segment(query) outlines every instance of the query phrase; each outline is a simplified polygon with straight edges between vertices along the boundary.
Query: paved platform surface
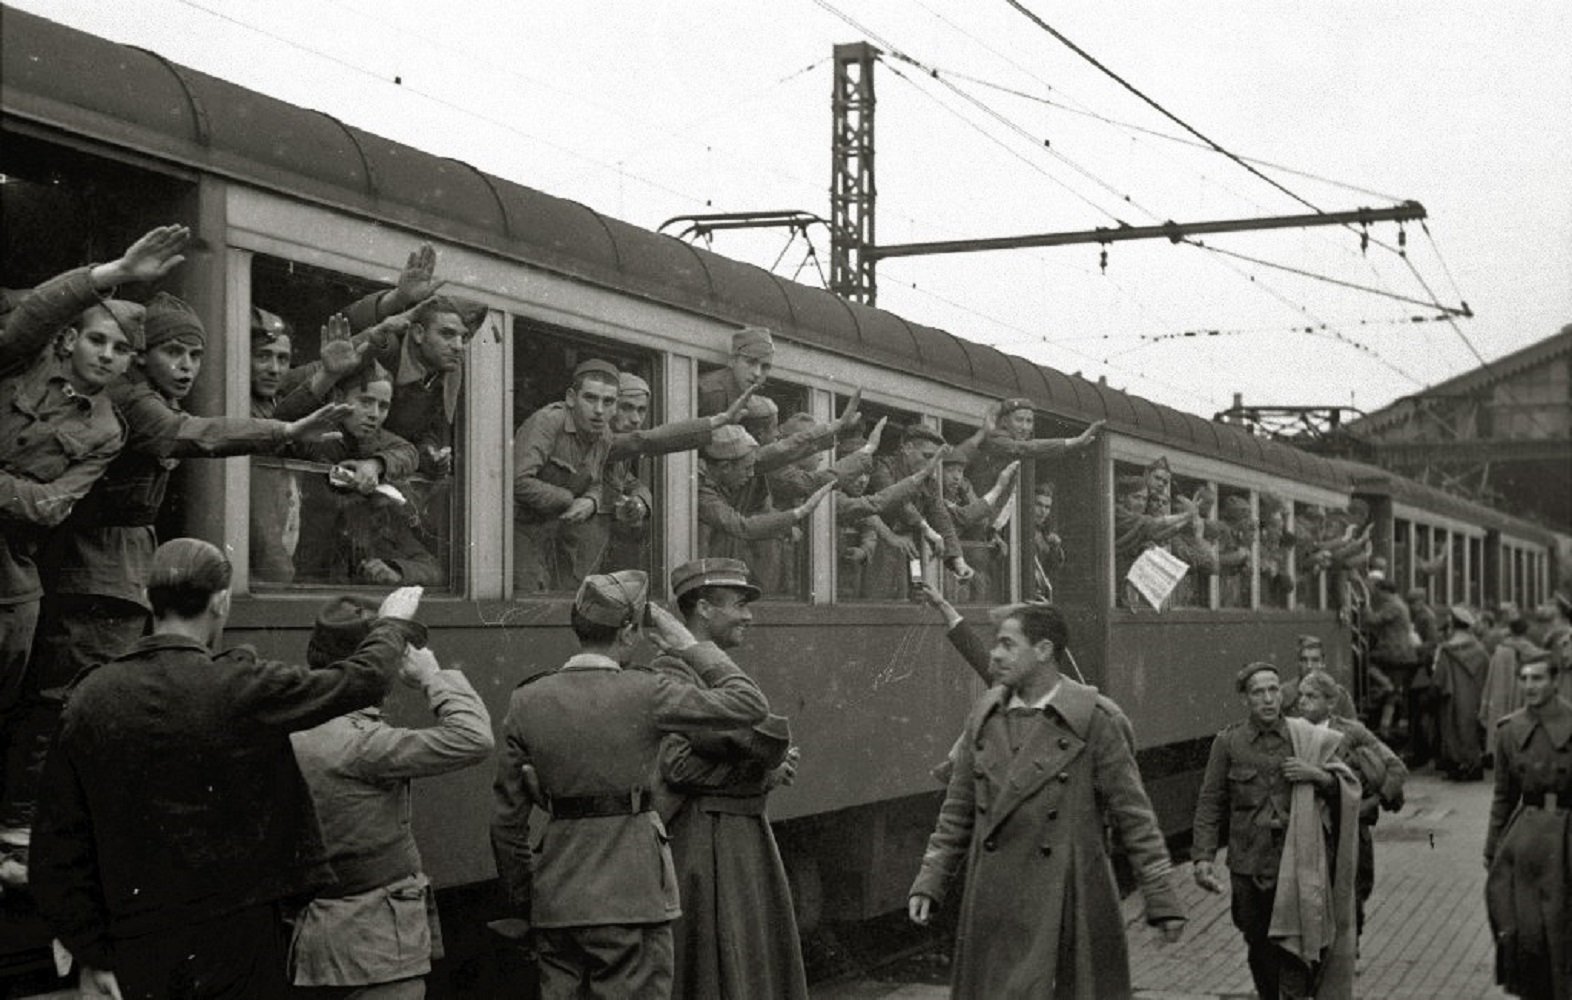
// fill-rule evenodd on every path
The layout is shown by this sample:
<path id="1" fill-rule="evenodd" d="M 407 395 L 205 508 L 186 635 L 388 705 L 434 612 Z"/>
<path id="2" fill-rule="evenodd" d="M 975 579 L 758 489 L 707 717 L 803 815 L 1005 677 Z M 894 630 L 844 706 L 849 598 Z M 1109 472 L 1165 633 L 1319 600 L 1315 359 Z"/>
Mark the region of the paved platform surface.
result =
<path id="1" fill-rule="evenodd" d="M 1410 779 L 1405 808 L 1397 814 L 1384 813 L 1376 828 L 1376 885 L 1368 907 L 1355 984 L 1355 996 L 1383 1000 L 1505 1000 L 1506 994 L 1493 985 L 1493 950 L 1485 914 L 1482 851 L 1490 800 L 1490 780 L 1456 785 L 1424 772 Z M 1180 883 L 1190 917 L 1184 941 L 1164 947 L 1140 918 L 1138 897 L 1125 901 L 1133 980 L 1140 1000 L 1242 1000 L 1255 996 L 1244 958 L 1243 943 L 1229 916 L 1228 897 L 1209 894 L 1195 886 L 1184 864 Z M 939 1000 L 949 995 L 946 986 L 881 981 L 877 976 L 861 981 L 832 984 L 812 991 L 814 1000 Z"/>

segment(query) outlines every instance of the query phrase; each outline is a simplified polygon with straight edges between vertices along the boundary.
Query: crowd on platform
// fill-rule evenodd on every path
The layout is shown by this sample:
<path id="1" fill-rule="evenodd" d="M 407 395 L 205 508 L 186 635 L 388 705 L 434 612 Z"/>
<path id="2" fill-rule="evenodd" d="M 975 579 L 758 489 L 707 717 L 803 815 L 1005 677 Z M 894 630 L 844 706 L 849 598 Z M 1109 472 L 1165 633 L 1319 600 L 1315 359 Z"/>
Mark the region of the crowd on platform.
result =
<path id="1" fill-rule="evenodd" d="M 419 501 L 455 476 L 464 350 L 487 316 L 482 304 L 443 294 L 430 247 L 413 252 L 396 287 L 361 298 L 324 322 L 317 360 L 294 366 L 290 326 L 262 308 L 251 311 L 251 416 L 198 418 L 184 411 L 209 337 L 194 309 L 162 291 L 144 305 L 113 297 L 116 286 L 159 280 L 180 264 L 189 231 L 172 225 L 150 231 L 113 262 L 69 271 L 15 298 L 0 330 L 0 696 L 5 769 L 0 804 L 0 888 L 31 897 L 79 971 L 83 991 L 126 997 L 421 997 L 441 930 L 410 824 L 410 782 L 497 760 L 490 837 L 511 915 L 494 930 L 529 941 L 544 997 L 807 997 L 790 890 L 766 814 L 769 793 L 795 780 L 799 759 L 789 724 L 729 654 L 743 643 L 763 581 L 791 579 L 800 524 L 832 494 L 844 564 L 858 568 L 858 588 L 919 594 L 943 615 L 951 643 L 988 686 L 944 763 L 945 800 L 910 893 L 909 916 L 926 924 L 964 869 L 953 993 L 959 997 L 1129 995 L 1128 959 L 1109 853 L 1110 831 L 1133 866 L 1150 922 L 1171 942 L 1184 931 L 1171 860 L 1135 763 L 1135 733 L 1120 707 L 1076 677 L 1068 619 L 1050 600 L 1066 547 L 1054 528 L 1052 482 L 1032 491 L 1032 560 L 1038 600 L 997 609 L 987 644 L 925 577 L 929 552 L 958 587 L 976 579 L 967 552 L 1006 552 L 1008 507 L 1022 463 L 1085 448 L 1099 424 L 1070 439 L 1037 438 L 1029 400 L 1003 400 L 957 448 L 924 424 L 862 428 L 857 390 L 833 419 L 778 414 L 763 394 L 775 353 L 769 330 L 738 330 L 728 364 L 700 378 L 697 417 L 645 429 L 651 386 L 602 359 L 579 362 L 561 400 L 530 414 L 513 436 L 514 589 L 570 592 L 578 655 L 518 686 L 498 728 L 461 672 L 442 669 L 418 615 L 422 585 L 443 582 Z M 1532 612 L 1429 607 L 1423 588 L 1401 597 L 1371 553 L 1367 512 L 1306 510 L 1291 530 L 1283 500 L 1174 496 L 1172 473 L 1162 459 L 1116 484 L 1118 557 L 1165 545 L 1237 605 L 1240 587 L 1290 593 L 1304 574 L 1328 573 L 1368 656 L 1362 703 L 1313 635 L 1301 638 L 1290 677 L 1268 649 L 1236 675 L 1245 717 L 1213 741 L 1194 817 L 1194 880 L 1228 893 L 1261 996 L 1350 996 L 1355 948 L 1375 879 L 1373 824 L 1401 804 L 1407 767 L 1430 762 L 1461 781 L 1494 767 L 1496 791 L 1485 852 L 1500 982 L 1521 996 L 1567 998 L 1572 796 L 1572 633 L 1565 599 Z M 394 585 L 384 600 L 335 596 L 320 611 L 301 666 L 216 647 L 230 612 L 233 564 L 209 542 L 154 537 L 171 472 L 183 458 L 280 455 L 325 468 L 335 503 L 304 510 L 297 468 L 252 477 L 250 566 L 260 579 Z M 697 558 L 671 572 L 676 615 L 651 600 L 648 574 L 628 562 L 654 509 L 649 456 L 696 449 Z M 396 679 L 425 695 L 436 724 L 413 730 L 390 725 L 379 708 Z M 633 661 L 645 639 L 660 653 L 647 668 Z"/>

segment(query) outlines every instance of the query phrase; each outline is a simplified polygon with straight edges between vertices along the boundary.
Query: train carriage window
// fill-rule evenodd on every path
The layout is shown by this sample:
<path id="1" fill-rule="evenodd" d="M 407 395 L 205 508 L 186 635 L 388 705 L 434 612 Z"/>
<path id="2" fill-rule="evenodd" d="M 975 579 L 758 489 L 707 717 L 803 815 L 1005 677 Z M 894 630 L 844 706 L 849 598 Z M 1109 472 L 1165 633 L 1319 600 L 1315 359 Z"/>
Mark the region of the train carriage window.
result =
<path id="1" fill-rule="evenodd" d="M 1334 542 L 1338 540 L 1330 534 L 1330 528 L 1325 509 L 1320 505 L 1296 502 L 1294 506 L 1293 542 L 1295 553 L 1296 594 L 1298 606 L 1305 609 L 1325 609 L 1325 580 L 1334 558 Z"/>
<path id="2" fill-rule="evenodd" d="M 920 505 L 897 497 L 882 511 L 875 505 L 883 498 L 880 493 L 917 471 L 939 444 L 911 435 L 909 443 L 906 429 L 922 425 L 919 413 L 866 401 L 861 404 L 862 423 L 860 429 L 843 440 L 839 450 L 848 454 L 866 441 L 866 437 L 882 418 L 886 421 L 869 476 L 852 483 L 851 495 L 834 498 L 837 547 L 837 600 L 842 602 L 907 601 L 914 558 L 936 559 L 940 553 L 920 532 Z M 846 404 L 847 397 L 837 395 L 833 403 L 838 410 Z M 951 598 L 965 601 L 970 598 L 957 595 Z"/>
<path id="3" fill-rule="evenodd" d="M 713 454 L 702 459 L 698 498 L 697 556 L 740 558 L 747 563 L 753 578 L 766 597 L 806 601 L 809 587 L 811 546 L 807 537 L 807 521 L 792 523 L 784 515 L 813 492 L 812 472 L 825 466 L 822 453 L 835 447 L 835 442 L 808 413 L 808 388 L 771 377 L 756 393 L 742 424 L 756 446 L 752 451 L 729 445 L 724 456 Z M 719 412 L 729 401 L 719 379 L 723 366 L 702 364 L 699 393 L 701 414 Z"/>
<path id="4" fill-rule="evenodd" d="M 1292 565 L 1294 556 L 1294 539 L 1289 527 L 1289 504 L 1282 496 L 1270 492 L 1260 492 L 1258 497 L 1259 554 L 1258 588 L 1259 600 L 1261 608 L 1288 609 L 1295 590 L 1295 578 Z"/>
<path id="5" fill-rule="evenodd" d="M 374 311 L 366 301 L 357 311 L 350 307 L 386 287 L 355 277 L 260 254 L 251 261 L 252 302 L 249 361 L 252 415 L 294 419 L 328 402 L 347 403 L 353 410 L 337 430 L 274 455 L 252 458 L 250 517 L 251 583 L 258 590 L 292 584 L 450 587 L 458 575 L 463 504 L 460 494 L 462 449 L 453 429 L 462 421 L 462 366 L 446 374 L 434 363 L 423 366 L 419 326 L 397 335 L 372 335 L 363 362 L 334 379 L 323 374 L 320 358 L 326 321 L 335 314 L 350 309 L 361 331 L 374 325 Z"/>
<path id="6" fill-rule="evenodd" d="M 1215 486 L 1207 481 L 1179 475 L 1169 476 L 1167 497 L 1163 496 L 1163 475 L 1149 473 L 1147 514 L 1157 518 L 1166 518 L 1189 509 L 1192 504 L 1198 513 L 1196 519 L 1173 535 L 1167 546 L 1172 553 L 1191 567 L 1178 583 L 1169 599 L 1169 606 L 1176 608 L 1210 608 L 1215 606 L 1213 593 L 1219 574 L 1220 535 Z"/>
<path id="7" fill-rule="evenodd" d="M 519 317 L 514 320 L 512 479 L 514 486 L 512 582 L 515 599 L 525 599 L 544 594 L 572 595 L 586 574 L 640 568 L 658 580 L 663 571 L 657 562 L 663 524 L 662 481 L 654 465 L 659 453 L 702 446 L 709 435 L 698 432 L 651 440 L 626 436 L 659 424 L 663 401 L 656 353 Z M 602 444 L 609 431 L 612 447 Z"/>
<path id="8" fill-rule="evenodd" d="M 1482 608 L 1484 604 L 1484 590 L 1483 583 L 1485 571 L 1484 552 L 1484 538 L 1468 538 L 1467 586 L 1465 602 L 1475 608 Z"/>
<path id="9" fill-rule="evenodd" d="M 1394 519 L 1393 528 L 1392 558 L 1390 566 L 1390 578 L 1401 592 L 1410 585 L 1412 567 L 1411 562 L 1413 524 L 1405 519 Z"/>
<path id="10" fill-rule="evenodd" d="M 957 604 L 1001 604 L 1009 602 L 1011 565 L 1010 548 L 1016 537 L 1013 529 L 1019 497 L 1019 472 L 1002 481 L 999 474 L 1013 463 L 982 452 L 976 445 L 979 426 L 946 419 L 940 433 L 953 450 L 944 461 L 942 483 L 946 508 L 958 535 L 965 561 L 976 573 L 970 581 L 959 582 L 950 574 L 944 574 L 945 597 Z M 1022 557 L 1034 559 L 1033 572 L 1039 593 L 1052 593 L 1052 580 L 1065 557 L 1054 514 L 1054 483 L 1045 463 L 1040 463 L 1026 526 L 1029 547 Z"/>
<path id="11" fill-rule="evenodd" d="M 1220 534 L 1218 546 L 1219 554 L 1219 607 L 1229 609 L 1246 609 L 1253 607 L 1253 587 L 1257 570 L 1255 556 L 1258 527 L 1250 490 L 1220 484 L 1218 488 Z"/>

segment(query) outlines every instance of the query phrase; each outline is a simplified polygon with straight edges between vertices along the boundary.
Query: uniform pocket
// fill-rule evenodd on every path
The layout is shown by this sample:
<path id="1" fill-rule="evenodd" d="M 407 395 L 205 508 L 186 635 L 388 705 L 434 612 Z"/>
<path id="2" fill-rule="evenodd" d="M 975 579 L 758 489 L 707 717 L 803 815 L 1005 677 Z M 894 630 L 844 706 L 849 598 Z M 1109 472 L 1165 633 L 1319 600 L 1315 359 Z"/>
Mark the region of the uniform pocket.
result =
<path id="1" fill-rule="evenodd" d="M 1262 803 L 1266 791 L 1259 767 L 1229 767 L 1228 776 L 1230 798 L 1233 810 L 1251 812 Z"/>
<path id="2" fill-rule="evenodd" d="M 397 956 L 401 961 L 408 962 L 429 958 L 431 951 L 431 937 L 427 898 L 429 891 L 429 880 L 421 873 L 390 884 L 384 890 L 391 915 Z"/>

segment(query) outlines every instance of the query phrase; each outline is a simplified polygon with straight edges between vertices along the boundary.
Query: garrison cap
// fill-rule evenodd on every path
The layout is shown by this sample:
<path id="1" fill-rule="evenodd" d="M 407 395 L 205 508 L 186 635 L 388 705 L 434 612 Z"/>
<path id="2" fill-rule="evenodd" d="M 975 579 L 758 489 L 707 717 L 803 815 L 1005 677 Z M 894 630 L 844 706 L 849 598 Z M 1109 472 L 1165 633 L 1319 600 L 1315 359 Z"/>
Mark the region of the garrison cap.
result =
<path id="1" fill-rule="evenodd" d="M 1033 405 L 1030 399 L 1023 397 L 1013 397 L 1004 399 L 1001 404 L 999 416 L 1002 417 L 1021 409 L 1033 410 Z"/>
<path id="2" fill-rule="evenodd" d="M 369 634 L 377 616 L 380 603 L 362 596 L 346 595 L 331 599 L 320 609 L 307 646 L 307 662 L 311 667 L 320 669 L 349 657 Z"/>
<path id="3" fill-rule="evenodd" d="M 1236 690 L 1240 693 L 1246 693 L 1250 679 L 1256 674 L 1268 670 L 1280 679 L 1281 675 L 1278 667 L 1274 664 L 1262 661 L 1256 661 L 1248 664 L 1236 673 Z"/>
<path id="4" fill-rule="evenodd" d="M 761 595 L 761 590 L 749 580 L 748 566 L 741 560 L 731 558 L 713 557 L 695 560 L 682 564 L 671 572 L 671 583 L 673 595 L 678 598 L 700 587 L 713 586 L 733 588 L 745 592 L 748 600 L 757 600 Z"/>
<path id="5" fill-rule="evenodd" d="M 1476 623 L 1475 617 L 1467 607 L 1460 605 L 1455 605 L 1449 608 L 1449 613 L 1452 621 L 1462 628 L 1469 629 L 1473 628 Z"/>
<path id="6" fill-rule="evenodd" d="M 640 570 L 621 570 L 610 574 L 596 574 L 585 577 L 575 596 L 574 609 L 585 619 L 606 626 L 620 626 L 642 619 L 648 600 L 649 583 L 647 574 Z"/>
<path id="7" fill-rule="evenodd" d="M 742 419 L 746 421 L 763 421 L 772 420 L 778 417 L 779 409 L 775 401 L 766 396 L 755 394 L 749 398 L 742 415 Z"/>
<path id="8" fill-rule="evenodd" d="M 953 448 L 953 447 L 945 453 L 941 459 L 941 465 L 945 466 L 958 465 L 965 466 L 969 464 L 970 453 L 968 449 Z"/>
<path id="9" fill-rule="evenodd" d="M 146 345 L 145 327 L 146 323 L 146 308 L 140 304 L 126 300 L 106 299 L 98 303 L 111 317 L 124 334 L 133 350 L 138 351 L 144 350 Z"/>
<path id="10" fill-rule="evenodd" d="M 196 313 L 186 302 L 166 292 L 160 292 L 146 305 L 145 322 L 145 349 L 151 349 L 163 343 L 178 339 L 193 341 L 199 346 L 205 346 L 206 340 L 205 328 Z"/>
<path id="11" fill-rule="evenodd" d="M 603 381 L 608 381 L 612 384 L 618 386 L 620 391 L 622 373 L 610 362 L 599 359 L 589 359 L 578 364 L 573 371 L 572 381 L 575 386 L 580 385 L 581 380 L 592 375 Z"/>
<path id="12" fill-rule="evenodd" d="M 743 458 L 753 453 L 758 446 L 757 441 L 742 427 L 732 424 L 715 429 L 708 444 L 704 446 L 701 453 L 706 458 L 713 460 L 733 460 Z"/>
<path id="13" fill-rule="evenodd" d="M 906 426 L 902 431 L 902 444 L 913 441 L 929 441 L 942 446 L 947 443 L 938 432 L 927 426 L 919 423 Z"/>
<path id="14" fill-rule="evenodd" d="M 250 318 L 250 334 L 253 342 L 267 344 L 290 333 L 289 327 L 281 317 L 274 313 L 252 306 Z"/>
<path id="15" fill-rule="evenodd" d="M 1550 649 L 1536 648 L 1521 652 L 1519 662 L 1519 666 L 1548 662 L 1551 657 L 1551 653 Z"/>
<path id="16" fill-rule="evenodd" d="M 1323 649 L 1324 645 L 1323 640 L 1318 636 L 1305 634 L 1298 636 L 1297 641 L 1298 650 L 1317 649 Z"/>
<path id="17" fill-rule="evenodd" d="M 628 372 L 618 372 L 619 396 L 630 396 L 642 394 L 647 396 L 651 395 L 650 387 L 646 380 L 635 374 Z"/>
<path id="18" fill-rule="evenodd" d="M 780 422 L 780 433 L 785 434 L 790 434 L 810 428 L 816 423 L 811 414 L 804 412 L 797 412 Z"/>
<path id="19" fill-rule="evenodd" d="M 773 338 L 770 330 L 764 327 L 750 326 L 735 331 L 732 336 L 732 354 L 761 359 L 772 359 L 774 351 Z"/>

